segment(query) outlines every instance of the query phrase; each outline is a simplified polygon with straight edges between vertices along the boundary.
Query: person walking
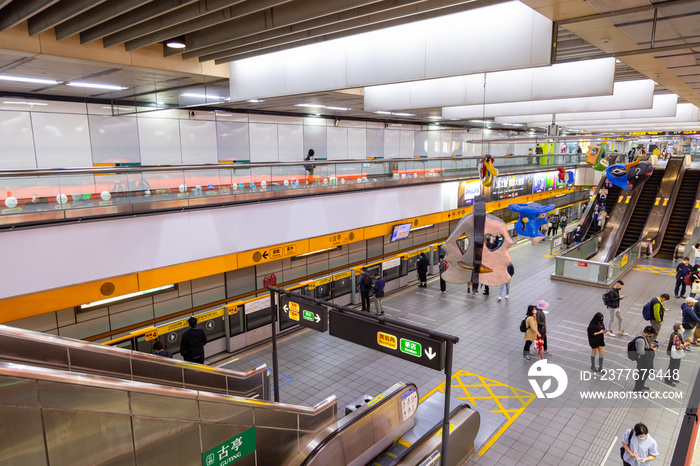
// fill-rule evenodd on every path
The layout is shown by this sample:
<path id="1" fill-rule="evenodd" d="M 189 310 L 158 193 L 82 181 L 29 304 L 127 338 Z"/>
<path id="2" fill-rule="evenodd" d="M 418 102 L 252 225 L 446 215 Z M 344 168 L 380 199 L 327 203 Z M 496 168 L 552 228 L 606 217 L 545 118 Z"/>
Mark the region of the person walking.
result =
<path id="1" fill-rule="evenodd" d="M 664 293 L 658 297 L 653 298 L 650 302 L 651 310 L 651 318 L 649 321 L 650 326 L 654 329 L 654 333 L 658 335 L 660 331 L 663 322 L 664 314 L 668 309 L 664 307 L 663 303 L 669 300 L 670 298 L 669 294 Z"/>
<path id="2" fill-rule="evenodd" d="M 620 296 L 620 290 L 624 287 L 624 282 L 619 279 L 607 293 L 607 307 L 610 313 L 608 329 L 608 335 L 615 337 L 616 335 L 613 330 L 613 324 L 615 317 L 617 317 L 618 323 L 618 334 L 621 336 L 628 336 L 628 333 L 625 332 L 622 325 L 623 319 L 620 309 L 620 300 L 625 298 L 627 296 Z"/>
<path id="3" fill-rule="evenodd" d="M 313 182 L 313 177 L 314 173 L 315 165 L 311 164 L 305 164 L 304 167 L 307 172 L 307 184 L 309 181 Z M 308 153 L 307 154 L 304 159 L 305 162 L 314 160 L 315 152 L 313 149 L 309 149 Z"/>
<path id="4" fill-rule="evenodd" d="M 700 316 L 698 316 L 695 310 L 696 298 L 690 297 L 681 305 L 682 315 L 682 323 L 684 330 L 683 336 L 684 340 L 690 337 L 692 346 L 698 346 L 695 329 L 700 325 Z"/>
<path id="5" fill-rule="evenodd" d="M 365 266 L 360 269 L 360 274 L 358 286 L 359 288 L 361 299 L 361 311 L 370 312 L 370 293 L 373 287 L 372 280 Z"/>
<path id="6" fill-rule="evenodd" d="M 522 358 L 526 360 L 531 360 L 530 355 L 530 349 L 532 342 L 541 336 L 538 330 L 538 326 L 536 318 L 536 306 L 532 305 L 529 305 L 526 312 L 525 327 L 525 334 L 522 339 L 525 341 Z"/>
<path id="7" fill-rule="evenodd" d="M 375 281 L 374 286 L 372 290 L 374 297 L 375 315 L 383 315 L 384 313 L 382 306 L 382 299 L 384 295 L 385 282 L 381 274 L 377 272 L 375 275 Z"/>
<path id="8" fill-rule="evenodd" d="M 626 430 L 622 436 L 622 446 L 621 450 L 623 463 L 623 466 L 634 466 L 647 465 L 659 455 L 657 442 L 651 436 L 646 425 L 642 423 L 638 423 L 631 429 Z"/>
<path id="9" fill-rule="evenodd" d="M 509 299 L 510 279 L 509 281 L 499 287 L 499 295 L 497 299 L 497 301 L 501 301 L 502 300 L 504 289 L 505 291 L 505 299 Z M 507 269 L 507 270 L 511 277 L 514 275 L 514 268 L 512 264 L 510 264 Z"/>
<path id="10" fill-rule="evenodd" d="M 442 293 L 446 293 L 446 283 L 442 276 L 443 273 L 447 270 L 448 266 L 448 265 L 444 259 L 444 255 L 440 255 L 439 258 L 439 263 L 440 285 L 440 289 Z"/>
<path id="11" fill-rule="evenodd" d="M 183 333 L 180 348 L 180 353 L 185 361 L 203 364 L 205 357 L 204 347 L 207 342 L 207 337 L 204 331 L 197 327 L 198 320 L 194 317 L 189 317 L 188 322 L 189 328 Z"/>
<path id="12" fill-rule="evenodd" d="M 658 350 L 658 346 L 652 346 L 649 339 L 655 337 L 656 333 L 652 326 L 646 326 L 633 340 L 634 351 L 630 351 L 629 358 L 636 361 L 638 378 L 635 381 L 634 391 L 648 390 L 650 388 L 645 386 L 645 382 L 648 378 L 649 371 L 653 369 L 654 352 Z"/>
<path id="13" fill-rule="evenodd" d="M 693 265 L 691 269 L 690 276 L 690 291 L 689 296 L 694 298 L 700 291 L 700 265 Z"/>
<path id="14" fill-rule="evenodd" d="M 427 286 L 428 259 L 425 253 L 420 253 L 419 257 L 416 264 L 416 268 L 419 278 L 419 283 L 418 287 L 426 288 Z"/>
<path id="15" fill-rule="evenodd" d="M 601 312 L 597 312 L 593 317 L 588 326 L 587 331 L 589 344 L 592 350 L 591 353 L 591 371 L 596 372 L 602 371 L 602 369 L 604 358 L 604 346 L 605 348 L 604 335 L 606 332 L 604 324 L 604 316 Z M 595 367 L 595 358 L 597 354 L 599 359 L 599 364 L 598 368 Z"/>
<path id="16" fill-rule="evenodd" d="M 700 243 L 696 243 L 691 249 L 691 257 L 692 255 L 694 265 L 700 265 Z"/>
<path id="17" fill-rule="evenodd" d="M 685 356 L 685 351 L 690 339 L 684 342 L 682 334 L 684 329 L 683 325 L 676 323 L 673 328 L 673 332 L 670 337 L 667 349 L 667 354 L 670 358 L 668 367 L 664 377 L 666 384 L 673 386 L 679 381 L 679 371 L 681 359 Z"/>
<path id="18" fill-rule="evenodd" d="M 674 289 L 676 298 L 685 298 L 686 289 L 685 276 L 691 271 L 689 263 L 689 258 L 685 257 L 682 262 L 677 265 L 676 270 L 676 284 Z M 680 289 L 680 295 L 679 292 L 679 287 Z"/>
<path id="19" fill-rule="evenodd" d="M 545 311 L 550 305 L 544 300 L 540 300 L 537 305 L 536 318 L 538 325 L 538 333 L 540 334 L 543 341 L 543 350 L 545 355 L 551 356 L 551 352 L 548 351 L 547 336 L 546 314 Z"/>

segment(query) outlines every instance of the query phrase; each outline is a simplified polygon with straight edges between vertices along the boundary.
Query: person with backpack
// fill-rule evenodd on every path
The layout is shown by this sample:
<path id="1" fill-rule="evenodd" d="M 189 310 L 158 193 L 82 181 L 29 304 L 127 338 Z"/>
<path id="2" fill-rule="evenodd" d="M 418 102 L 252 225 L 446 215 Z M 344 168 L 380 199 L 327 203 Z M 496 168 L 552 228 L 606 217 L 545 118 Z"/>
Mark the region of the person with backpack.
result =
<path id="1" fill-rule="evenodd" d="M 644 385 L 648 377 L 648 372 L 653 369 L 654 352 L 658 350 L 658 346 L 651 346 L 649 339 L 655 336 L 656 332 L 652 326 L 646 326 L 633 340 L 628 343 L 628 358 L 636 362 L 636 368 L 638 376 L 635 382 L 634 391 L 648 390 L 649 388 Z"/>
<path id="2" fill-rule="evenodd" d="M 588 326 L 587 330 L 589 345 L 592 349 L 591 354 L 591 371 L 596 372 L 602 371 L 602 369 L 604 358 L 604 346 L 605 348 L 604 335 L 606 332 L 604 324 L 604 316 L 601 312 L 597 312 L 593 317 Z M 599 360 L 599 364 L 598 368 L 595 367 L 595 359 L 597 353 Z"/>
<path id="3" fill-rule="evenodd" d="M 446 293 L 446 283 L 442 277 L 442 274 L 447 270 L 448 266 L 447 262 L 444 259 L 444 255 L 440 255 L 439 258 L 439 263 L 440 285 L 440 289 L 442 293 Z"/>
<path id="4" fill-rule="evenodd" d="M 603 294 L 603 302 L 608 309 L 610 314 L 609 320 L 608 331 L 608 336 L 616 336 L 613 330 L 613 324 L 615 317 L 617 317 L 618 323 L 618 334 L 621 336 L 628 336 L 628 334 L 624 331 L 622 326 L 623 318 L 620 309 L 620 300 L 626 297 L 619 294 L 624 285 L 624 281 L 618 280 L 613 286 L 613 287 Z"/>
<path id="5" fill-rule="evenodd" d="M 370 308 L 370 292 L 373 287 L 373 283 L 371 278 L 368 273 L 366 268 L 362 267 L 360 270 L 361 274 L 360 274 L 358 286 L 359 288 L 361 299 L 361 311 L 369 312 Z"/>
<path id="6" fill-rule="evenodd" d="M 521 332 L 524 332 L 523 340 L 525 341 L 522 358 L 528 361 L 531 360 L 529 352 L 530 352 L 530 348 L 534 340 L 541 337 L 540 333 L 538 331 L 538 326 L 536 318 L 536 312 L 537 308 L 533 305 L 529 305 L 526 312 L 526 318 L 521 323 L 520 328 Z"/>
<path id="7" fill-rule="evenodd" d="M 657 442 L 651 436 L 646 425 L 642 423 L 638 423 L 631 429 L 626 430 L 622 436 L 621 458 L 623 461 L 623 466 L 638 466 L 642 464 L 648 464 L 655 459 L 659 455 Z"/>
<path id="8" fill-rule="evenodd" d="M 419 278 L 419 283 L 418 287 L 426 288 L 427 285 L 428 260 L 426 254 L 421 252 L 416 264 L 416 268 Z"/>
<path id="9" fill-rule="evenodd" d="M 676 323 L 673 328 L 674 332 L 670 336 L 666 354 L 670 357 L 668 367 L 665 373 L 664 380 L 666 384 L 674 387 L 679 380 L 679 371 L 681 359 L 685 356 L 685 351 L 690 339 L 686 341 L 683 340 L 682 333 L 684 329 L 683 325 Z"/>
<path id="10" fill-rule="evenodd" d="M 656 297 L 643 306 L 642 312 L 643 318 L 649 322 L 650 326 L 654 329 L 654 333 L 658 335 L 660 331 L 665 313 L 668 309 L 664 307 L 663 303 L 669 300 L 670 296 L 665 293 L 657 297 Z"/>
<path id="11" fill-rule="evenodd" d="M 372 290 L 374 297 L 375 315 L 379 316 L 384 314 L 381 301 L 384 296 L 384 292 L 385 282 L 381 274 L 377 272 L 375 275 L 375 281 L 374 286 Z"/>
<path id="12" fill-rule="evenodd" d="M 686 289 L 686 285 L 685 278 L 691 271 L 689 263 L 689 258 L 685 257 L 681 263 L 677 265 L 676 270 L 675 298 L 685 298 Z M 679 293 L 679 287 L 681 292 Z"/>
<path id="13" fill-rule="evenodd" d="M 700 326 L 700 316 L 697 315 L 695 308 L 697 301 L 694 297 L 690 297 L 681 305 L 682 315 L 682 324 L 684 329 L 683 338 L 692 338 L 691 344 L 698 347 L 697 339 L 695 335 L 695 331 L 696 327 Z"/>

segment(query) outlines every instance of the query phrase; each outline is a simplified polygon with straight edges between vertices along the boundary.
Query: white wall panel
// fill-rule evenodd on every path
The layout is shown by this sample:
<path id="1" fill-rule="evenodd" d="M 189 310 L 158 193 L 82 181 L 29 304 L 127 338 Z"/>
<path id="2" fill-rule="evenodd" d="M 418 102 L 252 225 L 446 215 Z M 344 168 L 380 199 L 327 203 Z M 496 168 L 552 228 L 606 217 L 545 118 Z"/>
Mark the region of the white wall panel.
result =
<path id="1" fill-rule="evenodd" d="M 400 158 L 410 158 L 414 156 L 414 149 L 415 139 L 413 131 L 400 131 Z"/>
<path id="2" fill-rule="evenodd" d="M 297 125 L 279 124 L 277 126 L 278 146 L 279 154 L 278 161 L 283 162 L 297 162 L 303 159 L 306 154 L 303 147 L 304 140 L 303 127 L 302 125 Z"/>
<path id="3" fill-rule="evenodd" d="M 328 160 L 344 160 L 348 159 L 349 142 L 348 139 L 348 128 L 338 127 L 327 127 L 327 134 Z"/>
<path id="4" fill-rule="evenodd" d="M 216 122 L 203 120 L 180 120 L 180 135 L 182 151 L 182 164 L 215 164 L 218 162 L 216 128 Z"/>
<path id="5" fill-rule="evenodd" d="M 43 113 L 32 113 L 31 116 L 38 169 L 39 168 L 92 167 L 92 162 L 87 115 L 83 115 Z"/>
<path id="6" fill-rule="evenodd" d="M 367 129 L 366 133 L 367 137 L 367 143 L 366 147 L 367 153 L 366 157 L 384 157 L 384 135 L 385 131 L 382 129 Z"/>
<path id="7" fill-rule="evenodd" d="M 137 121 L 135 117 L 120 117 L 88 115 L 93 164 L 108 163 L 141 163 L 139 145 Z"/>
<path id="8" fill-rule="evenodd" d="M 142 165 L 178 165 L 182 163 L 179 129 L 179 122 L 175 119 L 145 118 L 138 118 L 139 140 Z"/>
<path id="9" fill-rule="evenodd" d="M 441 151 L 442 133 L 439 131 L 428 131 L 427 134 L 428 138 L 427 145 L 427 155 L 430 157 L 442 157 Z"/>
<path id="10" fill-rule="evenodd" d="M 221 209 L 209 209 L 52 227 L 2 233 L 4 262 L 13 265 L 13 272 L 0 281 L 0 299 L 55 288 L 167 266 L 301 239 L 433 213 L 456 208 L 458 182 L 415 186 L 409 190 L 399 188 L 325 196 L 238 206 Z M 245 224 L 246 234 L 230 234 L 239 230 Z M 32 251 L 33 261 L 26 260 L 27 251 Z M 208 232 L 206 241 L 202 240 L 202 231 Z M 377 207 L 359 209 L 360 205 Z"/>
<path id="11" fill-rule="evenodd" d="M 313 149 L 315 154 L 315 158 L 327 158 L 327 128 L 324 120 L 317 119 L 313 119 L 315 124 L 320 123 L 324 123 L 324 125 L 320 126 L 305 124 L 304 126 L 303 157 L 308 153 L 309 149 Z"/>
<path id="12" fill-rule="evenodd" d="M 367 130 L 364 128 L 348 128 L 348 159 L 364 159 L 367 155 L 367 144 L 366 146 Z"/>
<path id="13" fill-rule="evenodd" d="M 249 123 L 250 147 L 250 162 L 265 162 L 276 161 L 278 156 L 277 125 L 272 124 L 254 123 Z"/>
<path id="14" fill-rule="evenodd" d="M 217 133 L 217 140 L 218 160 L 223 161 L 250 160 L 249 133 L 248 123 L 239 122 L 217 121 L 216 131 Z"/>
<path id="15" fill-rule="evenodd" d="M 399 158 L 401 153 L 400 148 L 400 139 L 401 131 L 397 130 L 384 130 L 384 158 Z"/>
<path id="16" fill-rule="evenodd" d="M 37 167 L 32 131 L 31 121 L 29 112 L 0 111 L 0 169 L 24 169 Z"/>
<path id="17" fill-rule="evenodd" d="M 500 4 L 371 32 L 231 62 L 229 66 L 232 101 L 364 86 L 388 82 L 398 82 L 498 70 L 547 65 L 550 59 L 551 21 L 518 1 Z"/>

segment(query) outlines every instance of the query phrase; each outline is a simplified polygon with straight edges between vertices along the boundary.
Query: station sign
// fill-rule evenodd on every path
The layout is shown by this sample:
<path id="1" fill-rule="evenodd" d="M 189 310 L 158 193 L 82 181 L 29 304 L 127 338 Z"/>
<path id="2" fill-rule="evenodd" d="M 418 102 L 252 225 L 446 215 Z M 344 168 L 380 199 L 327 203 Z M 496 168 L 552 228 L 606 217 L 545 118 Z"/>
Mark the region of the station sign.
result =
<path id="1" fill-rule="evenodd" d="M 330 318 L 329 334 L 342 339 L 439 371 L 443 370 L 445 366 L 445 343 L 441 342 L 406 329 L 398 329 L 388 324 L 355 315 L 351 315 L 331 309 Z"/>
<path id="2" fill-rule="evenodd" d="M 202 456 L 202 466 L 225 466 L 236 462 L 256 450 L 255 427 L 251 427 L 240 434 L 220 444 L 206 452 Z"/>
<path id="3" fill-rule="evenodd" d="M 280 318 L 286 321 L 290 321 L 300 325 L 320 332 L 324 332 L 328 330 L 328 315 L 325 307 L 295 300 L 285 295 L 279 295 Z"/>

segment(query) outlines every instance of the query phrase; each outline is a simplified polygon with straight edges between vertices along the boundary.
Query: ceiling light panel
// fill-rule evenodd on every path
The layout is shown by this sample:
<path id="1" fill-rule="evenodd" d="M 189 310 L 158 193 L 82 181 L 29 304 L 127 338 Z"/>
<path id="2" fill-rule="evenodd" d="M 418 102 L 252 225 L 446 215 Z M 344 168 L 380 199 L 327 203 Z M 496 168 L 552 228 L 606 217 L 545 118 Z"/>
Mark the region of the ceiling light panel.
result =
<path id="1" fill-rule="evenodd" d="M 514 115 L 524 115 L 602 111 L 612 111 L 620 109 L 652 109 L 653 100 L 654 84 L 653 80 L 640 80 L 615 83 L 613 92 L 611 96 L 583 97 L 579 98 L 493 104 L 452 107 L 446 107 L 442 109 L 442 116 L 446 118 L 487 118 Z"/>
<path id="2" fill-rule="evenodd" d="M 367 87 L 364 88 L 364 101 L 366 110 L 388 109 L 393 110 L 471 105 L 479 105 L 485 103 L 497 103 L 610 95 L 613 91 L 615 64 L 614 58 L 605 58 L 589 61 L 558 64 L 551 66 L 427 80 Z"/>
<path id="3" fill-rule="evenodd" d="M 677 104 L 676 116 L 670 117 L 633 118 L 604 120 L 597 119 L 583 120 L 567 122 L 568 125 L 577 127 L 580 126 L 593 125 L 597 126 L 604 125 L 656 124 L 662 125 L 665 124 L 688 123 L 696 123 L 700 122 L 700 110 L 695 105 L 688 103 Z M 542 122 L 528 123 L 528 126 L 541 126 Z M 550 120 L 545 124 L 551 124 Z"/>
<path id="4" fill-rule="evenodd" d="M 24 83 L 39 84 L 54 85 L 59 84 L 62 82 L 53 80 L 43 79 L 25 77 L 5 76 L 0 76 L 0 80 L 4 81 L 19 82 Z"/>
<path id="5" fill-rule="evenodd" d="M 69 86 L 88 88 L 107 90 L 124 90 L 129 88 L 116 85 L 105 84 L 82 82 L 70 82 L 66 84 Z"/>

